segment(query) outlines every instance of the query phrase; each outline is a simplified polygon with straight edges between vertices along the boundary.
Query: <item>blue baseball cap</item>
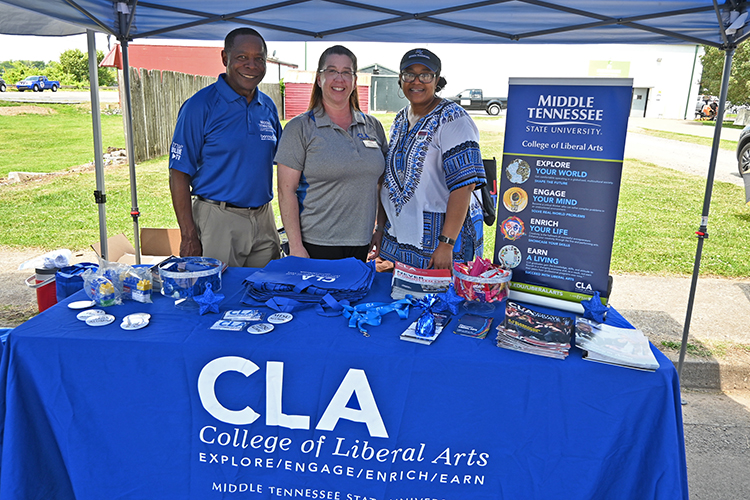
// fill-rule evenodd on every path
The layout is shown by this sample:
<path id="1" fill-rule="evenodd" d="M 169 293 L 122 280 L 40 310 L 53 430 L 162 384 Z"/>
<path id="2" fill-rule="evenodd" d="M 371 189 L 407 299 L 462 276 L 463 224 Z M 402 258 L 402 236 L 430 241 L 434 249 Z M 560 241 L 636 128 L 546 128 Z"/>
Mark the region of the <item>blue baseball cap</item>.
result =
<path id="1" fill-rule="evenodd" d="M 414 64 L 421 64 L 438 74 L 441 72 L 441 61 L 436 55 L 427 49 L 421 48 L 409 50 L 404 56 L 401 61 L 400 66 L 401 71 Z"/>

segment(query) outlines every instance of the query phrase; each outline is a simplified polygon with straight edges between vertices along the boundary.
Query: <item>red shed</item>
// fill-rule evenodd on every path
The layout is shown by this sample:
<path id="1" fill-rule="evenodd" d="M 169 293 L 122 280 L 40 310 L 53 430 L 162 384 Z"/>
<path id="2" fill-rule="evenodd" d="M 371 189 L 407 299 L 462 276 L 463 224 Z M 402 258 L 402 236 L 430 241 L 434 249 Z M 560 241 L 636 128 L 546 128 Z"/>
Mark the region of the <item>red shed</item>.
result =
<path id="1" fill-rule="evenodd" d="M 221 57 L 222 47 L 159 45 L 149 45 L 129 44 L 129 59 L 130 67 L 152 70 L 170 71 L 195 75 L 201 75 L 215 77 L 225 72 Z M 296 68 L 297 65 L 280 61 L 269 56 L 265 83 L 276 83 L 277 79 L 282 77 L 281 67 Z M 121 53 L 121 48 L 118 43 L 103 60 L 100 66 L 115 67 L 122 70 Z M 273 64 L 278 65 L 277 69 L 270 69 Z"/>
<path id="2" fill-rule="evenodd" d="M 312 87 L 315 77 L 315 71 L 304 71 L 290 70 L 285 74 L 284 99 L 284 104 L 285 114 L 284 119 L 288 120 L 306 111 L 309 104 Z M 360 106 L 363 112 L 369 113 L 369 90 L 371 79 L 371 74 L 357 74 L 357 88 Z"/>

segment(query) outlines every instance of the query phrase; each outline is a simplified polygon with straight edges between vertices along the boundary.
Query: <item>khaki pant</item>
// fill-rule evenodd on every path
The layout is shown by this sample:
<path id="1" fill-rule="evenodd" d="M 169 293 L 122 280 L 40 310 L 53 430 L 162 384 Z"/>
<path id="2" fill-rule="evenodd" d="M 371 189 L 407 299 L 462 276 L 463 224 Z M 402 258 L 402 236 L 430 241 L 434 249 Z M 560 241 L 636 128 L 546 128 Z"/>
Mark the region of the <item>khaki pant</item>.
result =
<path id="1" fill-rule="evenodd" d="M 271 260 L 280 258 L 280 242 L 271 203 L 257 209 L 225 208 L 194 198 L 192 204 L 193 215 L 203 250 L 203 256 L 217 259 L 233 267 L 265 267 Z"/>

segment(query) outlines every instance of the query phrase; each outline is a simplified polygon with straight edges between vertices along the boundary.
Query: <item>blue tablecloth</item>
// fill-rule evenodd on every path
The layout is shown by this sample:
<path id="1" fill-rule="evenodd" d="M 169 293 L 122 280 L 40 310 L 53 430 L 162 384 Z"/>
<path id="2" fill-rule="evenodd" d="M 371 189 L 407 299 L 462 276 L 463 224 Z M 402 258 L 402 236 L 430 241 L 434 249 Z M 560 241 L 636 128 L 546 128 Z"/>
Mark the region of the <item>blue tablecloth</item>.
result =
<path id="1" fill-rule="evenodd" d="M 586 362 L 577 348 L 563 361 L 496 348 L 493 329 L 485 341 L 453 335 L 452 323 L 431 347 L 405 342 L 398 336 L 410 323 L 391 314 L 366 337 L 348 326 L 344 317 L 324 318 L 311 309 L 295 313 L 294 320 L 265 335 L 209 330 L 219 315 L 179 311 L 170 299 L 156 295 L 153 305 L 129 303 L 107 309 L 118 318 L 111 326 L 87 327 L 66 304 L 82 298 L 82 291 L 11 331 L 0 365 L 1 409 L 0 499 L 114 499 L 331 498 L 352 500 L 426 498 L 451 500 L 486 499 L 688 499 L 687 478 L 678 380 L 673 365 L 655 349 L 661 368 L 651 373 Z M 228 269 L 224 276 L 222 311 L 239 308 L 246 269 Z M 151 324 L 143 330 L 125 331 L 118 325 L 126 313 L 150 311 Z M 389 276 L 378 275 L 368 300 L 389 301 Z"/>

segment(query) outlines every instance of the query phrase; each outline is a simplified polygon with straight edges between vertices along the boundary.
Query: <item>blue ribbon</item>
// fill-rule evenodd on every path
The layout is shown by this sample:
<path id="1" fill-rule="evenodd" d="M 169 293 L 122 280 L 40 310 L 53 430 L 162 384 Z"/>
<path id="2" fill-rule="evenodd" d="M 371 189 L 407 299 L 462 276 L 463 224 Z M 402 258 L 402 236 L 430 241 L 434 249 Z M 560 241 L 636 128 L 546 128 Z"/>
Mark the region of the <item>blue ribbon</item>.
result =
<path id="1" fill-rule="evenodd" d="M 366 336 L 370 336 L 365 328 L 366 325 L 379 326 L 382 320 L 382 316 L 390 312 L 396 312 L 401 319 L 407 319 L 409 314 L 409 307 L 413 304 L 409 298 L 395 301 L 391 303 L 366 303 L 355 306 L 350 305 L 344 301 L 338 302 L 342 309 L 342 314 L 349 319 L 348 326 L 351 328 L 356 328 Z"/>

